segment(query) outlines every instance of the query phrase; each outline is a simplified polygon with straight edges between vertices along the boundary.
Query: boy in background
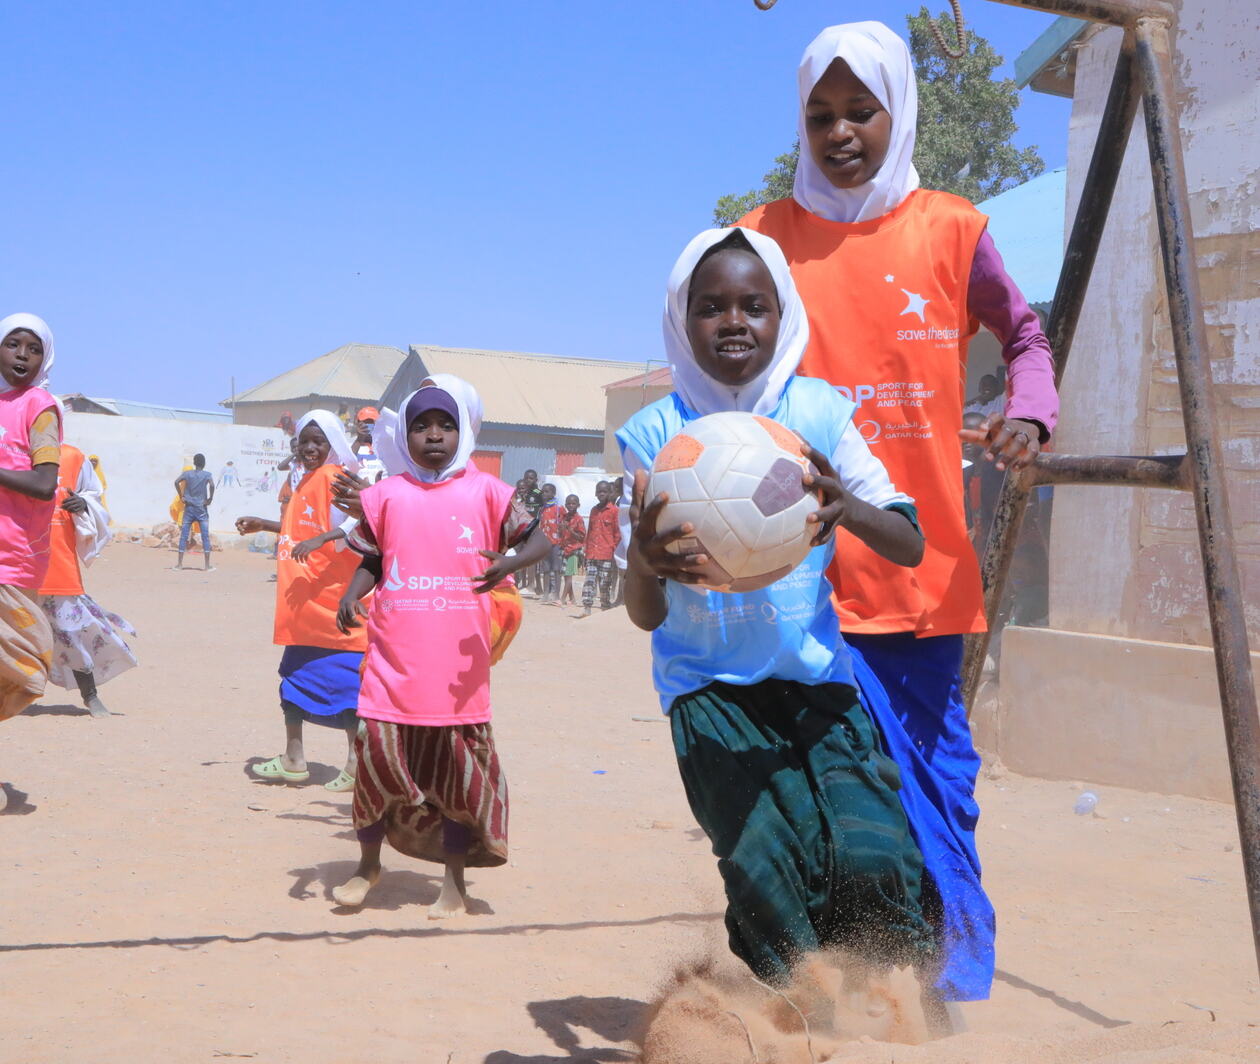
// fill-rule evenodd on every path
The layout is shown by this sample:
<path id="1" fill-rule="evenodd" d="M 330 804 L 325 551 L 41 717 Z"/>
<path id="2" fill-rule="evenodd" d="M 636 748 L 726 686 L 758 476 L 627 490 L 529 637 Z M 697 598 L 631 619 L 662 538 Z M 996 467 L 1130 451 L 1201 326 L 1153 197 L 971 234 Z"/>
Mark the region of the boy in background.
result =
<path id="1" fill-rule="evenodd" d="M 212 474 L 205 470 L 205 455 L 198 453 L 193 458 L 194 468 L 181 473 L 174 483 L 175 489 L 184 506 L 178 552 L 177 564 L 172 568 L 179 570 L 184 569 L 183 560 L 190 536 L 191 526 L 195 521 L 198 526 L 204 554 L 204 571 L 213 571 L 210 559 L 211 545 L 208 518 L 208 507 L 214 498 L 214 484 Z"/>
<path id="2" fill-rule="evenodd" d="M 612 585 L 615 569 L 614 555 L 621 538 L 618 506 L 611 500 L 612 484 L 602 480 L 596 487 L 597 504 L 590 513 L 585 546 L 586 572 L 582 598 L 583 618 L 591 614 L 597 583 L 599 588 L 601 609 L 606 610 L 612 607 Z"/>
<path id="3" fill-rule="evenodd" d="M 564 510 L 560 519 L 560 527 L 561 537 L 559 545 L 563 561 L 563 589 L 558 600 L 561 607 L 566 603 L 577 605 L 573 587 L 573 579 L 580 571 L 586 534 L 585 522 L 577 511 L 581 501 L 577 495 L 571 494 L 566 497 Z"/>
<path id="4" fill-rule="evenodd" d="M 543 603 L 558 604 L 563 563 L 561 544 L 561 520 L 564 510 L 556 499 L 557 490 L 554 484 L 546 483 L 542 489 L 542 503 L 538 511 L 539 526 L 552 544 L 552 549 L 539 566 L 542 580 L 540 592 Z"/>

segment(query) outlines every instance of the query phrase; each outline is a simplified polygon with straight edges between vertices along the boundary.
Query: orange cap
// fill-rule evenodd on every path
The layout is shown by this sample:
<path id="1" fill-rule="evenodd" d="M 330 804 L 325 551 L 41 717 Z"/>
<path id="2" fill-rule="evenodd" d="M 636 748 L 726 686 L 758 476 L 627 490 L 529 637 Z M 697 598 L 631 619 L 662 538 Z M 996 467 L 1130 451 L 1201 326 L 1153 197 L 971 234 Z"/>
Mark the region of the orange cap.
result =
<path id="1" fill-rule="evenodd" d="M 356 416 L 356 420 L 362 421 L 365 420 L 378 421 L 380 416 L 379 412 L 376 408 L 368 406 L 360 409 Z"/>

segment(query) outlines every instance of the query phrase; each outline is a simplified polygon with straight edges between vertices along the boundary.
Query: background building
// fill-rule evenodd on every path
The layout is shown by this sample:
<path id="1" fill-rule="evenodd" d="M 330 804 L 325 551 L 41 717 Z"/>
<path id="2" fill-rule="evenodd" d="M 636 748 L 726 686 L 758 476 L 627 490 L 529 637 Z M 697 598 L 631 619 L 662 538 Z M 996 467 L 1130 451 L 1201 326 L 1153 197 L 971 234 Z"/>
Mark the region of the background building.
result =
<path id="1" fill-rule="evenodd" d="M 264 383 L 240 392 L 220 403 L 231 410 L 235 423 L 265 427 L 275 426 L 286 411 L 295 419 L 311 409 L 326 409 L 337 413 L 343 405 L 353 414 L 361 406 L 375 404 L 397 372 L 405 357 L 404 352 L 392 346 L 350 343 L 300 365 Z"/>
<path id="2" fill-rule="evenodd" d="M 380 398 L 384 405 L 394 408 L 430 374 L 451 373 L 468 381 L 479 391 L 485 411 L 476 454 L 478 467 L 513 484 L 529 467 L 543 476 L 550 474 L 565 476 L 580 467 L 604 467 L 607 406 L 605 387 L 609 382 L 643 369 L 644 364 L 413 344 L 404 362 Z"/>

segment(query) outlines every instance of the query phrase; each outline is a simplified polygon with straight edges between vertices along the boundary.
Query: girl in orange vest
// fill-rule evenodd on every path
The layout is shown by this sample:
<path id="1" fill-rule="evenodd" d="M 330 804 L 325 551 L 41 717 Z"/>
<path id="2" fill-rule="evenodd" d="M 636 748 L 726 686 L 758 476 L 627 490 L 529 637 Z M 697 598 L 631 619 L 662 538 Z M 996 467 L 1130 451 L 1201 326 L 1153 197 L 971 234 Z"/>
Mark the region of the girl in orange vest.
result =
<path id="1" fill-rule="evenodd" d="M 333 506 L 333 482 L 343 469 L 356 472 L 358 465 L 340 422 L 331 412 L 316 409 L 297 421 L 297 459 L 304 472 L 278 522 L 252 516 L 239 517 L 235 525 L 241 535 L 267 531 L 280 534 L 277 546 L 277 584 L 274 642 L 284 648 L 280 664 L 280 700 L 286 728 L 286 752 L 252 767 L 253 774 L 267 781 L 301 783 L 310 779 L 303 746 L 304 721 L 344 730 L 349 748 L 345 767 L 324 788 L 337 792 L 354 789 L 354 741 L 358 730 L 357 709 L 361 666 L 366 643 L 362 628 L 343 633 L 335 625 L 339 601 L 358 564 L 358 556 L 345 548 L 345 516 Z"/>
<path id="2" fill-rule="evenodd" d="M 136 635 L 134 628 L 122 618 L 101 608 L 84 590 L 81 565 L 90 565 L 111 539 L 108 516 L 101 503 L 103 488 L 96 471 L 79 448 L 63 443 L 60 456 L 56 509 L 52 521 L 49 569 L 39 590 L 39 602 L 51 626 L 54 639 L 50 681 L 67 690 L 78 688 L 86 708 L 94 718 L 111 715 L 97 693 L 97 686 L 138 664 L 123 635 Z"/>
<path id="3" fill-rule="evenodd" d="M 902 750 L 901 768 L 931 805 L 932 837 L 918 839 L 943 901 L 942 938 L 946 955 L 937 988 L 946 1001 L 987 998 L 993 971 L 993 914 L 980 884 L 974 832 L 978 812 L 973 795 L 978 763 L 959 689 L 964 634 L 984 630 L 983 598 L 976 557 L 968 538 L 962 489 L 960 437 L 983 448 L 983 458 L 1000 468 L 1026 466 L 1048 439 L 1058 414 L 1051 353 L 1036 316 L 1006 273 L 981 215 L 967 200 L 920 188 L 912 160 L 917 116 L 917 92 L 910 52 L 900 37 L 878 22 L 828 27 L 807 47 L 798 71 L 800 155 L 792 197 L 759 207 L 737 223 L 773 237 L 784 251 L 809 315 L 811 341 L 799 372 L 827 380 L 860 407 L 854 419 L 895 483 L 915 499 L 927 543 L 923 563 L 915 570 L 895 567 L 843 532 L 830 573 L 845 640 L 887 693 L 903 731 L 888 742 Z M 967 343 L 982 323 L 998 337 L 1008 369 L 1005 411 L 988 417 L 976 430 L 961 431 Z"/>

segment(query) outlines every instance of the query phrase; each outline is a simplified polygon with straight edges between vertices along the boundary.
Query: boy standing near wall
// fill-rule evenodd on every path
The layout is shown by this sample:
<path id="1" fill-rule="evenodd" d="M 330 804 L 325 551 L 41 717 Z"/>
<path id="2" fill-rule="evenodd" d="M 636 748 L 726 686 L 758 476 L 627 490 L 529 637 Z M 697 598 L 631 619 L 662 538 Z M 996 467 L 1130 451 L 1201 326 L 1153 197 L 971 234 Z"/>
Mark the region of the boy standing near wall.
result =
<path id="1" fill-rule="evenodd" d="M 208 521 L 208 507 L 214 496 L 213 476 L 205 470 L 205 455 L 198 453 L 193 458 L 194 468 L 181 473 L 174 483 L 175 489 L 184 504 L 177 563 L 173 568 L 177 570 L 184 569 L 183 560 L 190 534 L 191 526 L 195 521 L 198 526 L 204 554 L 204 568 L 207 572 L 213 569 L 210 559 L 211 545 Z"/>

